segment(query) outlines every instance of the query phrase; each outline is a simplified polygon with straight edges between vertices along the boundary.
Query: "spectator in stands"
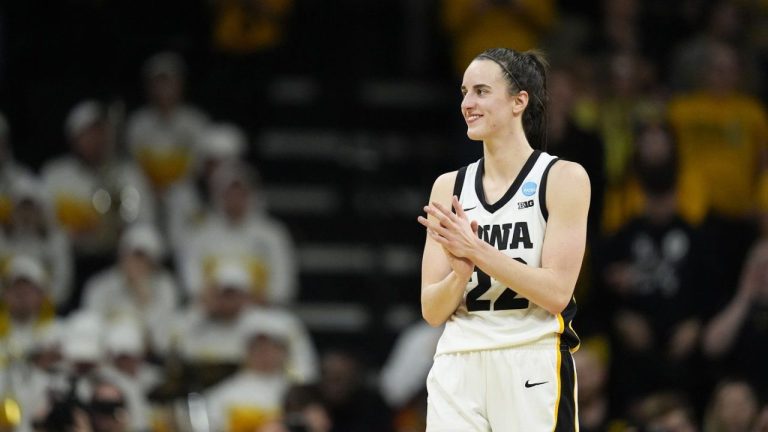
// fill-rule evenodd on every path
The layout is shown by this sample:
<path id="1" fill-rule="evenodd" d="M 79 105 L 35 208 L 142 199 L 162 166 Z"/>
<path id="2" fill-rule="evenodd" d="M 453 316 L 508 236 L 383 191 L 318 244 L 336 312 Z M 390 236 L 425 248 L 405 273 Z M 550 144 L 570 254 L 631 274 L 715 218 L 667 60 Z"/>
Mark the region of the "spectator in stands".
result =
<path id="1" fill-rule="evenodd" d="M 169 355 L 171 350 L 177 350 L 186 363 L 208 364 L 224 363 L 234 365 L 238 363 L 242 357 L 242 348 L 237 331 L 240 320 L 251 306 L 249 289 L 250 281 L 248 273 L 237 263 L 225 262 L 214 270 L 209 283 L 200 294 L 180 315 L 171 328 L 160 351 L 162 355 Z"/>
<path id="2" fill-rule="evenodd" d="M 306 427 L 307 432 L 330 432 L 332 429 L 332 424 L 327 409 L 323 404 L 321 392 L 315 385 L 294 385 L 288 389 L 283 401 L 283 411 L 284 423 L 289 429 L 292 428 Z"/>
<path id="3" fill-rule="evenodd" d="M 713 362 L 712 371 L 721 375 L 725 373 L 739 373 L 756 383 L 768 383 L 768 373 L 762 360 L 762 355 L 768 355 L 768 345 L 756 341 L 768 341 L 768 322 L 765 318 L 768 313 L 768 243 L 764 239 L 753 248 L 744 264 L 738 289 L 728 304 L 708 322 L 703 335 L 703 351 Z M 768 391 L 767 387 L 763 384 L 759 390 Z"/>
<path id="4" fill-rule="evenodd" d="M 187 239 L 192 238 L 214 206 L 212 201 L 213 195 L 210 190 L 213 174 L 220 164 L 238 160 L 243 156 L 246 146 L 246 137 L 242 130 L 233 124 L 211 124 L 204 132 L 198 146 L 199 159 L 191 176 L 173 186 L 168 192 L 166 202 L 173 211 L 166 213 L 169 242 L 175 251 L 183 250 Z"/>
<path id="5" fill-rule="evenodd" d="M 757 423 L 760 407 L 758 398 L 754 388 L 749 381 L 741 379 L 726 379 L 720 381 L 712 393 L 709 406 L 704 416 L 703 432 L 753 432 Z"/>
<path id="6" fill-rule="evenodd" d="M 78 310 L 68 315 L 65 322 L 62 339 L 62 352 L 64 359 L 65 372 L 73 376 L 81 378 L 92 378 L 98 375 L 104 364 L 105 357 L 104 346 L 104 322 L 100 315 L 86 310 Z"/>
<path id="7" fill-rule="evenodd" d="M 440 12 L 443 26 L 452 44 L 453 61 L 456 73 L 461 74 L 478 53 L 490 47 L 498 46 L 510 48 L 522 52 L 540 46 L 544 37 L 557 21 L 557 4 L 551 0 L 442 0 Z"/>
<path id="8" fill-rule="evenodd" d="M 600 4 L 599 18 L 595 24 L 595 28 L 592 34 L 592 41 L 588 43 L 587 51 L 609 56 L 619 53 L 631 53 L 640 54 L 642 50 L 643 38 L 642 40 L 641 15 L 642 11 L 641 2 L 634 0 L 602 0 Z"/>
<path id="9" fill-rule="evenodd" d="M 107 366 L 104 373 L 107 376 L 115 376 L 122 380 L 135 384 L 142 395 L 149 395 L 152 390 L 162 382 L 161 372 L 158 367 L 147 361 L 147 348 L 148 344 L 140 322 L 133 319 L 127 318 L 110 324 L 105 331 L 105 348 L 107 356 Z"/>
<path id="10" fill-rule="evenodd" d="M 72 153 L 49 162 L 43 169 L 42 176 L 47 191 L 51 196 L 58 221 L 69 235 L 75 254 L 75 278 L 73 307 L 79 305 L 80 285 L 89 277 L 108 263 L 112 252 L 116 249 L 120 231 L 128 224 L 139 222 L 151 223 L 155 217 L 153 200 L 143 175 L 134 164 L 116 159 L 113 154 L 110 125 L 103 106 L 96 101 L 88 100 L 78 104 L 70 111 L 65 124 L 65 130 L 72 147 Z"/>
<path id="11" fill-rule="evenodd" d="M 640 430 L 671 432 L 696 432 L 699 430 L 693 409 L 688 401 L 680 394 L 672 392 L 661 392 L 649 396 L 642 403 L 639 410 L 641 421 L 644 427 Z"/>
<path id="12" fill-rule="evenodd" d="M 433 327 L 420 320 L 401 331 L 392 350 L 380 373 L 379 385 L 383 397 L 395 414 L 395 430 L 402 431 L 424 430 L 426 426 L 426 415 L 427 403 L 426 380 L 432 365 L 437 343 L 443 331 L 443 327 Z"/>
<path id="13" fill-rule="evenodd" d="M 191 305 L 174 326 L 166 344 L 166 350 L 175 348 L 170 344 L 175 343 L 183 358 L 189 363 L 236 364 L 242 359 L 244 346 L 241 340 L 241 326 L 261 320 L 280 325 L 288 338 L 288 358 L 286 364 L 287 372 L 294 381 L 303 382 L 315 379 L 317 375 L 317 364 L 316 355 L 308 334 L 299 320 L 285 310 L 258 307 L 253 305 L 251 274 L 241 262 L 228 260 L 220 263 L 213 272 L 211 284 L 204 292 L 199 302 Z"/>
<path id="14" fill-rule="evenodd" d="M 0 401 L 3 405 L 4 415 L 0 415 L 0 431 L 28 432 L 32 431 L 32 423 L 36 413 L 45 410 L 47 390 L 50 384 L 50 378 L 47 373 L 34 367 L 23 359 L 10 356 L 0 348 L 0 354 L 3 358 L 0 368 Z M 15 408 L 19 408 L 18 417 L 13 416 Z"/>
<path id="15" fill-rule="evenodd" d="M 184 89 L 186 74 L 186 67 L 184 61 L 178 54 L 170 52 L 161 52 L 149 58 L 144 65 L 143 71 L 148 101 L 148 105 L 141 108 L 130 116 L 127 126 L 127 141 L 130 153 L 142 168 L 158 198 L 162 198 L 167 188 L 190 174 L 196 162 L 196 147 L 208 121 L 207 117 L 200 111 L 184 102 Z"/>
<path id="16" fill-rule="evenodd" d="M 322 361 L 320 388 L 331 417 L 334 432 L 388 432 L 393 430 L 392 419 L 392 414 L 380 394 L 375 389 L 368 387 L 365 381 L 366 371 L 363 363 L 350 352 L 339 350 L 327 351 L 323 356 Z"/>
<path id="17" fill-rule="evenodd" d="M 128 424 L 131 431 L 141 431 L 149 429 L 149 407 L 147 399 L 141 391 L 136 381 L 127 379 L 110 369 L 107 362 L 106 339 L 108 327 L 100 315 L 87 311 L 76 311 L 67 317 L 65 329 L 62 339 L 62 343 L 64 358 L 64 368 L 56 373 L 51 382 L 51 386 L 61 385 L 61 381 L 69 382 L 76 387 L 74 395 L 87 404 L 91 397 L 98 392 L 98 386 L 107 379 L 110 385 L 118 388 L 125 404 L 126 414 L 125 420 Z"/>
<path id="18" fill-rule="evenodd" d="M 677 202 L 677 154 L 669 132 L 661 125 L 649 124 L 639 133 L 635 166 L 639 181 L 647 199 L 643 214 L 633 219 L 620 231 L 608 241 L 603 275 L 612 312 L 615 391 L 620 403 L 655 390 L 660 385 L 688 385 L 687 379 L 691 378 L 690 361 L 697 345 L 701 325 L 697 305 L 700 286 L 694 270 L 701 261 L 698 255 L 699 239 L 695 230 L 681 218 Z"/>
<path id="19" fill-rule="evenodd" d="M 603 233 L 613 234 L 634 214 L 626 215 L 616 211 L 622 200 L 623 186 L 631 170 L 632 157 L 635 151 L 636 128 L 638 124 L 650 121 L 655 117 L 660 117 L 662 109 L 655 99 L 656 83 L 647 60 L 635 53 L 629 52 L 614 53 L 605 59 L 605 67 L 609 75 L 602 87 L 600 96 L 593 108 L 595 112 L 590 116 L 593 123 L 585 125 L 596 130 L 604 144 L 604 194 L 602 222 Z"/>
<path id="20" fill-rule="evenodd" d="M 146 361 L 146 342 L 140 324 L 132 319 L 124 319 L 119 322 L 108 325 L 104 332 L 105 364 L 99 371 L 99 375 L 118 385 L 122 391 L 127 402 L 130 430 L 148 430 L 151 422 L 151 410 L 147 399 L 149 394 L 161 382 L 160 369 Z"/>
<path id="21" fill-rule="evenodd" d="M 700 86 L 701 70 L 709 67 L 708 54 L 711 44 L 716 43 L 724 43 L 738 45 L 742 42 L 747 32 L 744 31 L 746 26 L 744 5 L 728 0 L 719 0 L 710 3 L 704 9 L 703 25 L 699 32 L 695 33 L 676 47 L 672 58 L 673 62 L 670 68 L 669 82 L 671 87 L 678 92 L 691 92 Z"/>
<path id="22" fill-rule="evenodd" d="M 129 403 L 123 390 L 117 385 L 106 380 L 98 380 L 93 387 L 92 395 L 87 405 L 91 430 L 79 431 L 77 432 L 117 432 L 144 431 L 148 430 L 147 424 L 140 428 L 132 424 L 129 409 Z"/>
<path id="23" fill-rule="evenodd" d="M 719 258 L 718 265 L 709 277 L 719 287 L 735 286 L 738 276 L 738 272 L 746 252 L 754 237 L 754 206 L 759 176 L 766 172 L 764 157 L 768 140 L 768 119 L 763 103 L 739 90 L 741 79 L 739 60 L 733 48 L 722 43 L 712 43 L 707 50 L 707 66 L 700 69 L 702 86 L 698 90 L 676 96 L 670 103 L 668 114 L 679 144 L 681 169 L 697 172 L 706 186 L 706 208 L 709 213 L 703 227 L 710 237 L 707 242 L 713 248 L 708 253 Z M 729 292 L 722 292 L 712 301 L 716 304 L 726 301 Z"/>
<path id="24" fill-rule="evenodd" d="M 117 263 L 89 279 L 84 288 L 83 307 L 102 316 L 105 321 L 118 321 L 122 319 L 134 319 L 143 324 L 143 331 L 155 341 L 162 330 L 170 325 L 171 318 L 179 306 L 178 289 L 172 274 L 162 266 L 164 250 L 162 239 L 154 227 L 144 224 L 138 224 L 130 227 L 121 235 Z"/>
<path id="25" fill-rule="evenodd" d="M 288 357 L 290 335 L 287 328 L 275 322 L 253 315 L 241 322 L 241 330 L 245 347 L 244 361 L 238 373 L 215 386 L 207 392 L 206 397 L 210 423 L 212 430 L 227 432 L 249 431 L 257 430 L 280 417 L 282 401 L 290 383 L 290 378 L 286 372 Z"/>
<path id="26" fill-rule="evenodd" d="M 35 177 L 23 175 L 15 179 L 11 189 L 12 207 L 9 223 L 0 229 L 5 240 L 0 242 L 0 262 L 9 260 L 16 255 L 25 255 L 33 257 L 41 263 L 50 277 L 50 293 L 56 307 L 61 310 L 69 301 L 73 276 L 73 262 L 69 239 L 60 229 L 53 216 L 43 185 Z"/>
<path id="27" fill-rule="evenodd" d="M 0 398 L 5 405 L 5 398 L 11 398 L 16 402 L 21 410 L 18 431 L 30 431 L 34 412 L 44 408 L 45 393 L 49 382 L 48 374 L 35 366 L 34 357 L 43 351 L 43 347 L 50 344 L 61 336 L 62 324 L 55 318 L 51 301 L 46 291 L 48 285 L 47 276 L 41 264 L 33 258 L 21 255 L 15 257 L 10 261 L 0 289 L 0 369 Z"/>
<path id="28" fill-rule="evenodd" d="M 0 111 L 0 226 L 9 222 L 12 208 L 11 186 L 15 180 L 23 176 L 32 176 L 31 172 L 25 167 L 16 162 L 11 150 L 10 137 L 10 127 L 4 115 Z"/>
<path id="29" fill-rule="evenodd" d="M 2 290 L 2 301 L 0 309 L 0 340 L 5 351 L 17 357 L 25 359 L 36 345 L 49 338 L 61 331 L 61 325 L 55 316 L 54 309 L 49 290 L 49 277 L 41 263 L 33 257 L 20 255 L 13 258 L 8 265 Z"/>
<path id="30" fill-rule="evenodd" d="M 268 322 L 272 325 L 279 325 L 287 336 L 287 359 L 285 365 L 286 372 L 292 381 L 298 383 L 314 382 L 319 376 L 319 366 L 316 352 L 309 334 L 301 321 L 287 310 L 271 307 L 264 307 L 256 305 L 245 313 L 240 325 L 245 327 L 244 333 L 247 333 L 249 326 L 255 326 L 260 322 Z"/>
<path id="31" fill-rule="evenodd" d="M 296 296 L 297 273 L 292 240 L 286 228 L 279 222 L 266 214 L 253 171 L 243 164 L 234 162 L 220 165 L 213 176 L 211 190 L 214 207 L 197 233 L 189 242 L 182 252 L 181 262 L 182 276 L 190 297 L 195 298 L 220 261 L 230 259 L 239 260 L 247 265 L 251 279 L 249 286 L 253 288 L 252 297 L 257 304 L 289 304 Z"/>

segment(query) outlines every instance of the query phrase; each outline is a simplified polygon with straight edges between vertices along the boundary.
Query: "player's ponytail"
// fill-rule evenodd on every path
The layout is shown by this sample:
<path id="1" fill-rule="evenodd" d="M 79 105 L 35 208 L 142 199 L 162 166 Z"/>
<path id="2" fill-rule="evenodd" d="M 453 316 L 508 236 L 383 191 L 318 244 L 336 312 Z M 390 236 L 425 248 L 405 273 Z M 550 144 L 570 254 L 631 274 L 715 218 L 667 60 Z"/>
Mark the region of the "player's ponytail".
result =
<path id="1" fill-rule="evenodd" d="M 549 65 L 542 52 L 535 50 L 526 51 L 521 53 L 507 48 L 493 48 L 485 51 L 477 56 L 477 59 L 485 59 L 493 61 L 501 67 L 508 82 L 510 93 L 516 93 L 525 90 L 529 95 L 529 101 L 522 118 L 523 130 L 530 144 L 535 148 L 546 150 L 546 121 L 548 97 L 547 90 L 547 72 Z"/>

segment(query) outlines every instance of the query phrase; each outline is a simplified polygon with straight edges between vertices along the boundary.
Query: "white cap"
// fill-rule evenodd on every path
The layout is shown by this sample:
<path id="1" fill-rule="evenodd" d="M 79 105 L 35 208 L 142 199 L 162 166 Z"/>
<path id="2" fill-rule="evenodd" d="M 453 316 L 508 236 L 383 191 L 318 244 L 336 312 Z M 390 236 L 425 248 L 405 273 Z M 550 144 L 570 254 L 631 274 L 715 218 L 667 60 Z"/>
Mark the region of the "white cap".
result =
<path id="1" fill-rule="evenodd" d="M 175 76 L 182 76 L 185 74 L 186 68 L 183 58 L 178 54 L 174 52 L 160 52 L 150 57 L 145 63 L 143 69 L 145 77 L 152 78 L 164 75 Z"/>
<path id="2" fill-rule="evenodd" d="M 248 165 L 241 161 L 233 160 L 228 160 L 218 166 L 214 172 L 211 181 L 213 191 L 217 194 L 222 194 L 233 185 L 237 183 L 243 184 L 248 189 L 253 190 L 257 187 L 255 170 Z"/>
<path id="3" fill-rule="evenodd" d="M 199 142 L 199 153 L 203 158 L 226 159 L 234 159 L 238 158 L 244 153 L 246 145 L 246 137 L 242 130 L 233 124 L 223 123 L 211 126 L 205 131 Z"/>
<path id="4" fill-rule="evenodd" d="M 146 224 L 135 224 L 131 226 L 122 234 L 120 242 L 120 249 L 123 253 L 127 252 L 138 251 L 145 253 L 151 259 L 156 262 L 162 259 L 164 252 L 164 246 L 161 238 L 158 232 L 152 225 Z"/>
<path id="5" fill-rule="evenodd" d="M 131 320 L 123 320 L 107 328 L 105 341 L 106 349 L 113 355 L 126 354 L 136 356 L 143 356 L 144 352 L 144 341 L 142 335 L 141 329 L 135 321 Z"/>
<path id="6" fill-rule="evenodd" d="M 65 131 L 68 138 L 73 139 L 81 132 L 88 127 L 105 118 L 105 113 L 102 106 L 94 100 L 87 100 L 79 103 L 70 110 L 65 123 Z"/>
<path id="7" fill-rule="evenodd" d="M 247 313 L 239 323 L 239 328 L 240 334 L 246 341 L 257 336 L 265 336 L 278 341 L 285 343 L 289 342 L 291 331 L 290 333 L 291 326 L 271 314 L 259 312 L 258 310 Z"/>
<path id="8" fill-rule="evenodd" d="M 76 335 L 68 335 L 65 342 L 62 347 L 62 350 L 64 358 L 70 361 L 81 362 L 90 362 L 97 363 L 102 360 L 103 355 L 103 351 L 98 341 L 85 337 L 76 337 Z"/>
<path id="9" fill-rule="evenodd" d="M 39 352 L 53 350 L 60 350 L 63 337 L 63 330 L 58 322 L 54 322 L 49 325 L 36 329 L 36 336 L 30 348 L 31 352 Z"/>
<path id="10" fill-rule="evenodd" d="M 45 288 L 47 281 L 47 275 L 45 270 L 39 260 L 33 257 L 24 255 L 16 255 L 11 261 L 8 272 L 8 280 L 10 284 L 21 279 L 28 281 L 41 288 Z"/>
<path id="11" fill-rule="evenodd" d="M 63 354 L 66 359 L 71 361 L 94 362 L 99 362 L 103 356 L 103 351 L 101 335 L 101 331 L 103 324 L 102 320 L 96 313 L 84 311 L 80 311 L 71 315 L 67 322 L 67 330 L 65 334 L 62 348 Z"/>
<path id="12" fill-rule="evenodd" d="M 11 186 L 11 194 L 13 201 L 17 204 L 25 199 L 30 200 L 39 205 L 45 205 L 46 201 L 45 192 L 45 188 L 42 182 L 35 178 L 29 175 L 22 175 L 15 178 Z"/>
<path id="13" fill-rule="evenodd" d="M 243 291 L 248 292 L 253 284 L 251 276 L 243 264 L 237 261 L 231 260 L 218 263 L 214 269 L 213 280 L 216 287 L 220 288 L 231 288 Z"/>

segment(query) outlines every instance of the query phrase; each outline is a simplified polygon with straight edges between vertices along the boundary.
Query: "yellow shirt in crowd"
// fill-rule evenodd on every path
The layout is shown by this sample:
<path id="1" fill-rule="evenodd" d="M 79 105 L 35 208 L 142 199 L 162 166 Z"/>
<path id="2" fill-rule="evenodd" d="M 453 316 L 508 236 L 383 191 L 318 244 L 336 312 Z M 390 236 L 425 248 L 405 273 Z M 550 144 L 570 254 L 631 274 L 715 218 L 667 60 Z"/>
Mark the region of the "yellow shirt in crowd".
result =
<path id="1" fill-rule="evenodd" d="M 218 0 L 216 5 L 217 9 L 217 16 L 214 26 L 214 41 L 217 48 L 222 51 L 234 54 L 244 54 L 258 52 L 275 46 L 282 40 L 284 28 L 283 18 L 293 5 L 292 0 L 271 0 L 246 2 L 233 0 Z"/>
<path id="2" fill-rule="evenodd" d="M 505 47 L 523 51 L 539 46 L 541 35 L 554 24 L 556 17 L 556 6 L 553 0 L 520 0 L 513 5 L 481 0 L 443 0 L 442 20 L 453 41 L 455 66 L 458 72 L 462 72 L 477 55 L 488 48 Z"/>
<path id="3" fill-rule="evenodd" d="M 763 156 L 768 138 L 768 122 L 764 108 L 758 101 L 748 96 L 736 94 L 720 96 L 699 92 L 680 96 L 670 101 L 669 118 L 675 132 L 680 152 L 681 168 L 695 170 L 700 174 L 707 193 L 707 208 L 723 216 L 737 218 L 748 216 L 754 208 L 754 200 Z"/>

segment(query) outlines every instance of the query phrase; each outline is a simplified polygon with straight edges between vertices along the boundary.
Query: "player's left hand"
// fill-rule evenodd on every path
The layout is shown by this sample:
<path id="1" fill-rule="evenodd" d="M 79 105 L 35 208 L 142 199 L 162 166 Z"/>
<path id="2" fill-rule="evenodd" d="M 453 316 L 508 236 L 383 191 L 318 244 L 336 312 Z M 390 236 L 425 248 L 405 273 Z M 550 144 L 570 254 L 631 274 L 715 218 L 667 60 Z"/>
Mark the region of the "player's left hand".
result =
<path id="1" fill-rule="evenodd" d="M 426 227 L 429 235 L 455 257 L 471 259 L 480 241 L 477 235 L 478 225 L 476 221 L 469 221 L 456 196 L 452 196 L 452 204 L 456 214 L 436 201 L 423 208 L 426 213 L 434 217 L 432 221 L 423 217 L 418 218 L 419 222 Z"/>

